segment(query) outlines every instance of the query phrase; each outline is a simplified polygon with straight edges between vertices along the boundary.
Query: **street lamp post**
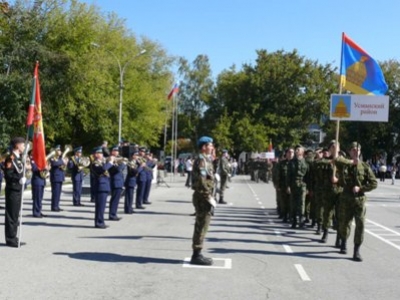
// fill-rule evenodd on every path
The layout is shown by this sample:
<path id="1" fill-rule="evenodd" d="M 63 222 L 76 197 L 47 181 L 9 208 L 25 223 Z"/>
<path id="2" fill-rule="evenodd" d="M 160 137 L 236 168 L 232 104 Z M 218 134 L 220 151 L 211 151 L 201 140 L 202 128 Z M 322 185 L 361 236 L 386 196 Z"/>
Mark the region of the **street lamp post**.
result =
<path id="1" fill-rule="evenodd" d="M 132 57 L 122 65 L 120 59 L 112 51 L 108 50 L 105 51 L 109 52 L 113 57 L 117 61 L 120 75 L 119 90 L 120 90 L 119 97 L 119 117 L 118 136 L 118 143 L 122 142 L 121 141 L 122 121 L 122 113 L 123 93 L 124 86 L 123 83 L 124 75 L 126 68 L 130 62 L 131 62 L 136 58 L 141 55 L 145 53 L 147 51 L 143 48 L 140 52 Z M 101 46 L 95 43 L 91 44 L 96 47 L 100 47 Z"/>

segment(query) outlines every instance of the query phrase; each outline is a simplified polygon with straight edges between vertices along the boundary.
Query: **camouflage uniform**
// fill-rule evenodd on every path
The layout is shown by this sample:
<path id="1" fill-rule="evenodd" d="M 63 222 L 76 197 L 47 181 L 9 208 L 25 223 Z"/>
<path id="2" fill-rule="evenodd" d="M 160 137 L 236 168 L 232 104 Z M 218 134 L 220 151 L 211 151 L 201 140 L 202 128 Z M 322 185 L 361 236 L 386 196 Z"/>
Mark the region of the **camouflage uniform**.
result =
<path id="1" fill-rule="evenodd" d="M 377 187 L 377 180 L 371 168 L 364 162 L 359 161 L 357 165 L 354 165 L 352 160 L 349 160 L 342 157 L 339 157 L 334 161 L 338 168 L 339 176 L 339 183 L 343 188 L 343 192 L 340 200 L 339 215 L 339 230 L 342 240 L 341 253 L 346 253 L 346 242 L 350 234 L 352 220 L 354 217 L 356 226 L 355 229 L 354 242 L 355 246 L 354 255 L 354 259 L 360 261 L 362 260 L 358 252 L 359 248 L 363 241 L 364 237 L 364 230 L 366 209 L 365 205 L 366 199 L 365 192 L 369 192 Z M 356 186 L 360 186 L 360 191 L 354 194 L 353 189 Z"/>
<path id="2" fill-rule="evenodd" d="M 279 188 L 279 162 L 274 162 L 272 165 L 272 180 L 276 193 L 276 197 L 277 213 L 279 214 L 279 218 L 282 218 L 283 216 L 282 211 L 282 207 L 281 203 L 282 201 L 281 196 L 281 192 Z"/>
<path id="3" fill-rule="evenodd" d="M 312 205 L 314 196 L 313 195 L 313 189 L 312 191 L 313 183 L 313 174 L 312 176 L 313 168 L 313 156 L 310 156 L 314 154 L 313 153 L 311 150 L 311 155 L 308 154 L 305 159 L 309 167 L 309 170 L 305 179 L 307 186 L 309 189 L 308 193 L 306 194 L 305 203 L 305 209 L 304 213 L 305 217 L 305 223 L 309 223 L 310 219 L 314 219 L 314 213 L 313 208 L 314 210 L 314 205 Z"/>
<path id="4" fill-rule="evenodd" d="M 193 242 L 192 246 L 193 250 L 202 250 L 205 236 L 208 230 L 213 208 L 209 201 L 213 194 L 214 180 L 214 176 L 213 165 L 210 159 L 204 155 L 200 154 L 193 164 L 193 181 L 192 188 L 194 191 L 192 200 L 196 213 L 196 217 L 193 238 Z"/>
<path id="5" fill-rule="evenodd" d="M 221 181 L 220 184 L 220 194 L 219 203 L 225 204 L 226 202 L 225 203 L 223 199 L 224 197 L 224 192 L 226 188 L 229 175 L 232 171 L 231 172 L 231 167 L 227 157 L 223 156 L 222 156 L 219 161 L 219 172 Z"/>
<path id="6" fill-rule="evenodd" d="M 291 206 L 291 198 L 290 194 L 287 193 L 288 183 L 288 167 L 289 161 L 285 158 L 284 157 L 276 166 L 278 170 L 276 171 L 278 172 L 277 179 L 277 186 L 280 192 L 280 200 L 281 198 L 280 207 L 280 212 L 284 222 L 288 221 L 289 218 L 290 220 Z"/>
<path id="7" fill-rule="evenodd" d="M 292 228 L 296 228 L 297 223 L 302 227 L 304 226 L 303 221 L 304 212 L 305 206 L 305 198 L 307 190 L 306 176 L 309 170 L 309 166 L 304 158 L 299 159 L 296 157 L 292 160 L 291 160 L 288 166 L 288 184 L 290 188 L 291 192 L 291 210 L 292 224 Z M 298 223 L 297 221 L 297 217 L 299 218 Z"/>
<path id="8" fill-rule="evenodd" d="M 325 194 L 324 173 L 326 166 L 322 162 L 322 158 L 320 159 L 314 160 L 313 165 L 313 189 L 315 208 L 315 220 L 317 224 L 317 234 L 320 233 L 323 214 L 323 201 Z"/>

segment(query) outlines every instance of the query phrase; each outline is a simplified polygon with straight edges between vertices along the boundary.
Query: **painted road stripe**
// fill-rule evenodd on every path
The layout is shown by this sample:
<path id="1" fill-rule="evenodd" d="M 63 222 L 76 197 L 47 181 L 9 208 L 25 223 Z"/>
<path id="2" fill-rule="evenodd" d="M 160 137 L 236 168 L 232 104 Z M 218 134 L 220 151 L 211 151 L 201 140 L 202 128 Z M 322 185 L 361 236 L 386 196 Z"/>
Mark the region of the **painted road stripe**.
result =
<path id="1" fill-rule="evenodd" d="M 311 281 L 311 280 L 307 274 L 302 266 L 303 265 L 297 264 L 294 265 L 300 276 L 303 281 Z"/>
<path id="2" fill-rule="evenodd" d="M 283 247 L 287 253 L 293 253 L 293 252 L 290 246 L 286 245 L 283 245 Z"/>

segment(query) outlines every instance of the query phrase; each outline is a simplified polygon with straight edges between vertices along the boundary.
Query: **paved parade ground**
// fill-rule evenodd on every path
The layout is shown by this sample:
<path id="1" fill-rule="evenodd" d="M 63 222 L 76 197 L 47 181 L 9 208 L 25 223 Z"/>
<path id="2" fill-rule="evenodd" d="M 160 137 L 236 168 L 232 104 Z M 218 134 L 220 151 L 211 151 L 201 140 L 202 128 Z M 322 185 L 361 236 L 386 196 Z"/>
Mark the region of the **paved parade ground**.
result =
<path id="1" fill-rule="evenodd" d="M 27 244 L 18 249 L 6 247 L 4 240 L 4 210 L 1 210 L 0 263 L 1 267 L 0 290 L 0 299 L 216 299 L 398 299 L 400 272 L 398 267 L 400 260 L 400 184 L 391 186 L 389 181 L 379 184 L 379 188 L 369 195 L 365 241 L 360 251 L 365 261 L 361 263 L 351 261 L 353 244 L 350 237 L 348 255 L 340 255 L 333 246 L 335 238 L 332 230 L 327 244 L 318 243 L 320 237 L 311 229 L 290 229 L 289 224 L 282 223 L 275 213 L 275 193 L 272 184 L 250 182 L 248 176 L 233 177 L 225 196 L 230 205 L 218 206 L 205 242 L 204 254 L 213 258 L 215 263 L 213 267 L 193 267 L 186 262 L 192 254 L 191 243 L 194 221 L 191 199 L 192 191 L 184 186 L 185 178 L 177 176 L 173 182 L 170 177 L 164 179 L 171 187 L 153 185 L 151 196 L 152 204 L 132 215 L 125 215 L 120 202 L 120 222 L 106 222 L 110 227 L 104 230 L 94 228 L 94 204 L 89 202 L 88 195 L 83 198 L 84 207 L 74 207 L 72 203 L 71 186 L 64 185 L 61 206 L 63 212 L 50 212 L 50 194 L 48 188 L 44 198 L 43 213 L 48 216 L 40 220 L 31 216 L 30 191 L 26 192 L 23 216 L 22 239 Z M 3 195 L 0 204 L 5 205 Z"/>

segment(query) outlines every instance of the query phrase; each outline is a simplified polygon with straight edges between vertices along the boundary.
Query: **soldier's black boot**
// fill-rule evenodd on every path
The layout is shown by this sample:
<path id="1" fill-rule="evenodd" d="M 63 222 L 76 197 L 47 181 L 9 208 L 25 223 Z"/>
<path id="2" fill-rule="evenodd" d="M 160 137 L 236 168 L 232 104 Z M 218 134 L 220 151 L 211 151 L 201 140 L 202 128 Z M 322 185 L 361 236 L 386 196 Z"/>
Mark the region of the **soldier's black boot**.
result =
<path id="1" fill-rule="evenodd" d="M 292 224 L 291 228 L 294 229 L 296 228 L 297 224 L 297 218 L 295 217 L 293 217 Z"/>
<path id="2" fill-rule="evenodd" d="M 300 216 L 299 219 L 299 228 L 304 228 L 305 227 L 305 223 L 306 221 L 302 219 L 304 218 Z"/>
<path id="3" fill-rule="evenodd" d="M 227 204 L 227 202 L 225 202 L 223 197 L 222 195 L 219 199 L 219 202 L 217 203 L 222 204 Z"/>
<path id="4" fill-rule="evenodd" d="M 359 251 L 360 245 L 357 245 L 357 243 L 354 247 L 354 249 L 353 260 L 359 262 L 363 261 L 362 257 L 361 256 Z"/>
<path id="5" fill-rule="evenodd" d="M 347 243 L 346 239 L 341 239 L 340 252 L 338 253 L 343 254 L 347 254 Z"/>
<path id="6" fill-rule="evenodd" d="M 320 241 L 322 243 L 326 243 L 328 238 L 328 229 L 324 229 L 322 237 Z"/>
<path id="7" fill-rule="evenodd" d="M 285 223 L 288 221 L 287 214 L 284 214 L 283 217 L 282 222 Z"/>
<path id="8" fill-rule="evenodd" d="M 316 234 L 319 234 L 317 235 L 321 234 L 321 225 L 318 221 L 317 226 Z"/>
<path id="9" fill-rule="evenodd" d="M 335 246 L 335 248 L 341 248 L 341 241 L 339 233 L 337 231 Z"/>
<path id="10" fill-rule="evenodd" d="M 314 228 L 316 224 L 316 220 L 314 219 L 312 219 L 312 224 L 311 222 L 310 228 Z"/>
<path id="11" fill-rule="evenodd" d="M 207 258 L 205 257 L 201 254 L 201 250 L 194 250 L 191 259 L 190 264 L 197 265 L 209 266 L 213 264 L 213 260 L 211 258 Z"/>

